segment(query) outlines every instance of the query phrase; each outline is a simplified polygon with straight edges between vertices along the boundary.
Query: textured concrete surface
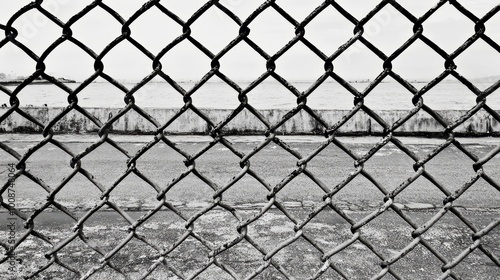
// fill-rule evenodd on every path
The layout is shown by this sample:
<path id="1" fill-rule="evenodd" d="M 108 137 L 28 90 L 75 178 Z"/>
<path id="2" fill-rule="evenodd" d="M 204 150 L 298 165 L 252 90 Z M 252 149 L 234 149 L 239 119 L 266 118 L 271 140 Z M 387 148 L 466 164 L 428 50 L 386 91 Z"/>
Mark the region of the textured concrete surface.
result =
<path id="1" fill-rule="evenodd" d="M 454 132 L 458 134 L 469 135 L 498 135 L 500 131 L 500 124 L 486 112 L 482 110 L 475 114 L 463 124 L 457 127 Z M 438 134 L 444 131 L 444 127 L 424 111 L 420 111 L 395 131 L 396 134 L 407 135 L 429 135 Z M 276 132 L 282 134 L 321 134 L 324 129 L 313 117 L 303 110 L 294 116 L 280 127 Z M 167 127 L 165 131 L 174 134 L 205 134 L 211 129 L 206 121 L 201 118 L 190 110 L 188 110 Z M 383 131 L 382 126 L 364 112 L 360 111 L 337 130 L 339 134 L 377 135 Z M 112 124 L 112 131 L 122 133 L 130 133 L 141 134 L 154 132 L 157 128 L 135 111 L 131 110 Z M 53 126 L 53 131 L 57 133 L 81 133 L 97 131 L 99 127 L 74 109 Z M 225 126 L 223 132 L 231 134 L 262 134 L 266 129 L 265 125 L 247 110 L 244 110 Z M 13 112 L 0 125 L 0 132 L 40 132 L 42 129 L 18 114 Z M 46 125 L 65 108 L 28 107 L 22 109 Z M 348 114 L 349 110 L 314 110 L 329 126 L 333 126 Z M 177 113 L 177 109 L 144 108 L 144 111 L 153 117 L 161 124 L 165 123 Z M 104 123 L 119 112 L 120 108 L 85 108 L 88 112 Z M 224 120 L 232 111 L 222 109 L 201 109 L 215 125 Z M 389 125 L 406 115 L 409 111 L 387 110 L 375 112 Z M 272 124 L 277 124 L 289 110 L 267 109 L 258 111 Z M 463 116 L 468 111 L 460 110 L 436 111 L 446 120 L 451 123 Z M 0 115 L 4 114 L 9 108 L 0 108 Z"/>
<path id="2" fill-rule="evenodd" d="M 161 264 L 147 279 L 179 279 L 173 272 L 179 270 L 186 279 L 206 268 L 196 279 L 232 279 L 229 275 L 212 263 L 210 253 L 238 237 L 237 227 L 240 221 L 223 208 L 215 207 L 196 220 L 192 229 L 203 242 L 191 236 L 165 257 L 166 264 Z M 382 271 L 380 264 L 383 259 L 396 255 L 413 241 L 412 227 L 391 208 L 359 230 L 369 245 L 357 241 L 330 259 L 350 279 L 369 279 Z M 281 265 L 288 274 L 296 279 L 309 279 L 326 264 L 320 259 L 325 253 L 353 237 L 350 223 L 328 206 L 304 226 L 302 234 L 315 242 L 320 251 L 301 236 L 273 256 L 274 265 Z M 98 267 L 103 256 L 91 249 L 88 244 L 108 253 L 127 237 L 130 224 L 111 208 L 103 208 L 86 221 L 82 229 L 87 244 L 77 237 L 57 253 L 59 260 L 81 274 L 73 274 L 55 264 L 40 274 L 39 279 L 77 279 L 90 270 Z M 287 217 L 276 206 L 248 226 L 247 235 L 267 253 L 296 236 L 294 226 L 304 220 L 321 203 L 324 192 L 304 176 L 299 176 L 278 193 L 277 198 L 291 216 Z M 179 212 L 175 213 L 163 207 L 136 230 L 160 250 L 168 250 L 187 233 L 186 220 L 198 214 L 213 203 L 213 191 L 192 175 L 168 192 L 167 199 Z M 71 236 L 76 221 L 59 211 L 49 207 L 35 219 L 34 229 L 51 238 L 52 246 L 30 235 L 16 251 L 16 274 L 8 273 L 8 263 L 0 264 L 0 273 L 11 280 L 33 273 L 48 262 L 44 254 Z M 455 207 L 479 231 L 495 221 L 500 217 L 500 192 L 480 179 L 453 203 Z M 419 227 L 440 212 L 445 195 L 423 178 L 419 178 L 395 198 L 395 205 Z M 89 279 L 139 279 L 159 258 L 158 250 L 134 238 L 110 259 L 125 275 L 120 274 L 107 267 L 99 270 Z M 474 231 L 452 213 L 448 212 L 422 237 L 449 261 L 471 246 Z M 383 194 L 367 181 L 356 179 L 333 197 L 332 203 L 355 223 L 372 214 L 383 205 Z M 287 279 L 246 239 L 217 256 L 216 260 L 233 270 L 243 280 L 261 267 L 265 269 L 254 279 Z M 364 166 L 389 192 L 414 173 L 411 159 L 391 144 L 386 144 Z M 472 161 L 454 146 L 450 146 L 425 165 L 427 170 L 452 192 L 463 186 L 473 175 Z M 124 210 L 131 219 L 136 220 L 158 205 L 155 191 L 138 178 L 129 175 L 111 194 L 111 200 Z M 136 167 L 162 187 L 186 168 L 182 157 L 163 143 L 159 143 L 138 160 Z M 26 168 L 54 188 L 73 170 L 69 166 L 70 157 L 52 144 L 47 144 L 31 156 Z M 267 190 L 246 176 L 223 194 L 223 201 L 234 208 L 244 221 L 258 214 L 266 205 Z M 274 143 L 270 144 L 250 160 L 255 171 L 274 186 L 297 167 L 297 159 Z M 353 159 L 333 145 L 319 153 L 306 167 L 332 188 L 353 170 Z M 126 157 L 110 146 L 104 145 L 82 159 L 82 164 L 107 188 L 126 170 Z M 442 262 L 420 243 L 415 249 L 391 267 L 404 279 L 437 279 L 441 274 Z M 221 187 L 240 170 L 239 159 L 222 145 L 216 145 L 195 161 L 198 169 Z M 99 191 L 81 176 L 77 176 L 55 196 L 55 200 L 65 206 L 80 220 L 100 200 Z M 463 279 L 497 280 L 500 268 L 477 248 L 452 270 Z M 16 182 L 16 204 L 27 217 L 45 203 L 48 193 L 22 176 Z M 40 135 L 2 134 L 0 140 L 22 155 L 42 139 Z M 325 138 L 317 136 L 280 136 L 297 152 L 306 155 L 315 150 Z M 466 149 L 480 157 L 499 145 L 498 137 L 458 139 Z M 402 142 L 419 157 L 425 157 L 445 140 L 401 137 Z M 168 136 L 179 147 L 191 155 L 205 148 L 211 138 L 204 136 Z M 57 135 L 53 136 L 77 154 L 100 139 L 94 135 Z M 109 135 L 133 156 L 154 136 Z M 339 138 L 356 154 L 363 155 L 379 141 L 380 137 Z M 241 137 L 229 137 L 235 149 L 247 153 L 265 139 L 261 136 Z M 498 257 L 500 251 L 500 229 L 497 225 L 480 243 Z M 498 170 L 500 157 L 496 156 L 483 168 L 494 180 L 500 181 Z M 0 150 L 0 166 L 5 167 L 16 159 Z M 27 231 L 18 217 L 15 237 L 20 238 Z M 328 268 L 321 279 L 341 279 L 337 273 Z M 8 231 L 4 227 L 0 233 L 0 241 L 6 243 Z M 2 208 L 0 221 L 8 221 L 9 214 Z M 2 179 L 7 178 L 6 167 L 0 173 Z M 376 250 L 382 257 L 378 257 L 369 248 Z M 0 246 L 0 256 L 6 252 Z"/>
<path id="3" fill-rule="evenodd" d="M 228 274 L 212 263 L 211 253 L 240 236 L 236 228 L 239 221 L 227 211 L 217 207 L 195 221 L 192 230 L 200 240 L 190 236 L 177 247 L 165 256 L 165 261 L 145 279 L 179 279 L 172 271 L 179 271 L 187 278 L 206 268 L 196 279 L 232 279 Z M 388 258 L 397 254 L 414 239 L 410 236 L 414 229 L 391 210 L 361 228 L 359 232 L 369 246 L 357 240 L 339 253 L 329 258 L 349 279 L 369 279 L 382 271 L 380 264 L 383 258 Z M 320 259 L 324 254 L 354 236 L 349 223 L 328 207 L 306 225 L 298 238 L 273 256 L 274 265 L 279 265 L 294 279 L 309 279 L 326 264 Z M 261 267 L 266 267 L 256 279 L 286 279 L 273 265 L 264 260 L 264 254 L 276 249 L 283 242 L 294 238 L 297 233 L 294 229 L 295 223 L 276 209 L 271 209 L 246 228 L 247 236 L 264 252 L 260 252 L 246 239 L 216 256 L 216 260 L 230 269 L 242 280 Z M 97 271 L 90 279 L 138 279 L 158 261 L 159 251 L 137 239 L 133 239 L 111 258 L 111 263 L 121 270 L 128 278 L 106 267 Z M 421 237 L 433 248 L 438 251 L 449 261 L 473 243 L 470 236 L 474 233 L 452 214 L 448 212 L 441 220 Z M 98 212 L 81 228 L 87 243 L 105 253 L 109 252 L 128 236 L 129 224 L 115 212 Z M 103 256 L 93 250 L 78 237 L 57 253 L 59 261 L 81 273 L 77 275 L 56 265 L 41 273 L 37 279 L 77 279 L 93 268 L 98 267 Z M 159 249 L 168 250 L 188 232 L 184 219 L 169 211 L 159 211 L 137 229 L 137 233 Z M 443 263 L 421 244 L 415 247 L 413 251 L 390 267 L 403 279 L 435 279 L 442 274 Z M 16 274 L 6 272 L 6 264 L 0 264 L 0 271 L 5 277 L 12 276 L 14 280 L 31 273 L 49 262 L 43 255 L 52 247 L 36 238 L 30 237 L 16 251 L 19 260 Z M 462 279 L 496 280 L 500 269 L 477 248 L 452 270 Z M 35 229 L 51 238 L 52 244 L 59 244 L 72 234 L 72 226 L 76 223 L 62 212 L 54 213 L 43 213 L 37 219 Z M 498 217 L 498 212 L 478 212 L 461 210 L 463 214 L 480 229 Z M 500 230 L 495 230 L 482 240 L 483 246 L 494 253 L 500 252 Z M 405 214 L 417 225 L 421 225 L 437 212 L 433 210 L 414 212 L 404 210 Z M 286 209 L 294 219 L 300 220 L 308 215 L 307 209 Z M 346 212 L 355 222 L 371 213 L 366 211 Z M 343 279 L 329 267 L 320 279 Z M 258 214 L 259 210 L 238 210 L 238 214 L 245 218 Z M 180 209 L 182 215 L 188 218 L 196 214 L 196 209 Z M 137 219 L 146 214 L 145 212 L 128 212 L 131 219 Z M 316 242 L 318 249 L 311 245 L 304 237 Z M 381 255 L 376 256 L 368 246 Z M 84 213 L 78 212 L 77 216 L 82 217 Z M 4 214 L 0 214 L 0 219 L 6 218 Z M 25 231 L 20 228 L 19 236 Z M 384 279 L 393 279 L 388 275 Z"/>
<path id="4" fill-rule="evenodd" d="M 388 191 L 393 190 L 414 174 L 413 167 L 414 161 L 390 142 L 378 151 L 365 165 L 365 171 L 372 175 Z M 137 159 L 136 168 L 163 189 L 167 188 L 169 182 L 187 169 L 184 163 L 185 158 L 161 141 Z M 451 145 L 425 165 L 426 170 L 451 192 L 456 191 L 475 175 L 471 160 L 455 147 Z M 69 165 L 71 157 L 52 144 L 47 144 L 31 156 L 26 165 L 30 173 L 42 180 L 53 189 L 74 170 Z M 328 187 L 332 189 L 354 171 L 354 160 L 332 143 L 307 164 L 307 169 Z M 270 187 L 275 186 L 297 168 L 297 159 L 275 143 L 271 143 L 250 159 L 251 169 L 267 181 Z M 82 159 L 82 167 L 93 175 L 105 188 L 109 188 L 127 169 L 127 157 L 110 145 L 106 143 Z M 226 185 L 232 177 L 242 171 L 239 165 L 240 159 L 220 143 L 211 148 L 196 160 L 196 169 L 220 188 Z M 335 200 L 348 210 L 368 210 L 378 208 L 383 202 L 384 194 L 360 174 L 335 196 Z M 153 208 L 157 203 L 155 190 L 134 174 L 128 174 L 111 193 L 111 199 L 126 209 L 133 210 L 143 206 L 148 210 Z M 197 208 L 213 201 L 213 191 L 195 175 L 190 174 L 169 190 L 167 200 L 181 207 Z M 445 195 L 425 178 L 421 177 L 399 194 L 395 202 L 400 203 L 402 209 L 423 209 L 441 207 Z M 56 200 L 71 208 L 83 210 L 89 209 L 99 201 L 99 190 L 82 175 L 77 175 L 56 195 Z M 222 194 L 224 202 L 238 207 L 253 208 L 252 204 L 267 203 L 266 195 L 269 191 L 248 174 Z M 293 207 L 307 206 L 309 202 L 320 203 L 325 193 L 309 178 L 303 174 L 296 177 L 278 193 L 279 200 L 288 203 Z M 473 208 L 495 209 L 500 207 L 500 192 L 483 180 L 479 180 L 454 204 L 466 209 Z M 25 176 L 21 176 L 16 182 L 18 196 L 17 203 L 22 209 L 31 210 L 43 204 L 48 193 Z M 401 138 L 407 147 L 422 159 L 443 143 L 442 139 L 416 140 Z M 177 147 L 192 155 L 203 149 L 209 144 L 204 137 L 178 137 L 172 139 Z M 320 137 L 311 137 L 310 141 L 291 137 L 282 139 L 304 157 L 321 146 Z M 495 148 L 497 139 L 493 138 L 466 139 L 471 143 L 462 143 L 466 149 L 480 157 Z M 131 136 L 110 137 L 133 157 L 153 136 L 142 136 L 141 142 L 127 142 Z M 96 141 L 95 137 L 83 138 L 76 142 L 74 138 L 57 136 L 53 138 L 61 141 L 76 154 L 84 151 Z M 341 139 L 354 154 L 361 155 L 367 153 L 380 138 L 367 138 L 352 142 L 348 139 Z M 259 145 L 259 139 L 235 138 L 233 148 L 246 154 Z M 22 155 L 38 142 L 17 140 L 13 134 L 11 140 L 1 141 Z M 485 173 L 498 182 L 500 178 L 497 172 L 500 160 L 497 155 L 484 166 Z M 18 160 L 0 150 L 0 166 L 5 166 Z M 6 167 L 0 173 L 1 179 L 7 179 Z M 484 144 L 473 143 L 473 139 Z"/>

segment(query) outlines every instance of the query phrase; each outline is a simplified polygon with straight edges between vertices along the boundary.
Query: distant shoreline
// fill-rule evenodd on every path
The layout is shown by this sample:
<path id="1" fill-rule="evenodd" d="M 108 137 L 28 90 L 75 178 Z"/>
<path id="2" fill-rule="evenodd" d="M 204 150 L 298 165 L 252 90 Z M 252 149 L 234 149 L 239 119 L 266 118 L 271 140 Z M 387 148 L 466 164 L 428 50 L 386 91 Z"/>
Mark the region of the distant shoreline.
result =
<path id="1" fill-rule="evenodd" d="M 0 80 L 0 85 L 8 86 L 12 86 L 19 85 L 25 81 L 25 79 L 12 79 L 8 80 Z M 29 84 L 52 84 L 52 82 L 42 79 L 36 79 Z M 66 83 L 76 83 L 76 81 L 64 78 L 59 78 L 57 79 L 59 82 Z"/>

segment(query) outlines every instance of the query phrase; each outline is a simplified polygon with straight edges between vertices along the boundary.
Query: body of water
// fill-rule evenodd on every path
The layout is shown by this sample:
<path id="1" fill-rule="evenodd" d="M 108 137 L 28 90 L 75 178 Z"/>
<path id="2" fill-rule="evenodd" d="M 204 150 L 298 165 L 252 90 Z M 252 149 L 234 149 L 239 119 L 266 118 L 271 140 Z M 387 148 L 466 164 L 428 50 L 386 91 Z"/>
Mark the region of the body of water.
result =
<path id="1" fill-rule="evenodd" d="M 443 81 L 424 95 L 424 102 L 433 109 L 440 110 L 467 110 L 474 106 L 476 97 L 472 92 L 459 82 Z M 375 110 L 407 110 L 413 108 L 412 100 L 412 94 L 396 82 L 385 82 L 378 85 L 365 99 L 365 104 Z M 275 81 L 265 81 L 247 94 L 249 103 L 258 109 L 290 109 L 296 106 L 296 97 L 286 88 Z M 208 82 L 192 95 L 193 104 L 199 108 L 235 109 L 239 104 L 237 91 L 222 82 Z M 316 89 L 308 98 L 307 104 L 314 109 L 336 109 L 341 110 L 353 108 L 353 95 L 333 80 L 325 82 Z M 149 83 L 134 94 L 137 103 L 140 107 L 171 108 L 179 108 L 184 104 L 182 96 L 167 83 Z M 106 82 L 100 82 L 91 84 L 78 94 L 80 107 L 122 107 L 126 104 L 123 102 L 124 93 L 113 85 Z M 55 86 L 50 84 L 29 85 L 21 91 L 18 96 L 23 106 L 39 106 L 62 107 L 67 106 L 67 93 Z M 487 104 L 494 109 L 500 110 L 500 89 L 488 97 Z M 307 90 L 313 82 L 294 82 L 294 86 L 301 91 Z M 9 104 L 9 96 L 0 91 L 0 104 Z M 363 91 L 369 83 L 351 83 L 359 91 Z M 186 90 L 192 89 L 194 83 L 179 83 Z M 422 88 L 425 83 L 414 83 L 415 88 Z M 133 88 L 134 83 L 123 83 L 129 89 Z M 66 84 L 72 88 L 76 88 L 80 83 Z M 9 90 L 14 90 L 16 86 L 8 86 Z M 248 83 L 243 83 L 239 85 L 245 88 Z M 481 88 L 489 85 L 476 85 Z"/>

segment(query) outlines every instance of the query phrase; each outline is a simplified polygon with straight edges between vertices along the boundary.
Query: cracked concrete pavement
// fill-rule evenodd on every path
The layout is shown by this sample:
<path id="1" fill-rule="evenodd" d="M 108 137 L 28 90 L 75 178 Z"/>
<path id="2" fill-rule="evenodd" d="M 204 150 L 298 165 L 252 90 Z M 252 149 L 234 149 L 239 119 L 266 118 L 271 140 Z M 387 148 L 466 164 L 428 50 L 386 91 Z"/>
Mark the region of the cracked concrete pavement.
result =
<path id="1" fill-rule="evenodd" d="M 167 266 L 161 266 L 147 279 L 177 279 L 173 272 L 177 268 L 187 278 L 207 266 L 197 279 L 231 279 L 228 275 L 211 262 L 210 253 L 238 236 L 237 226 L 241 222 L 221 207 L 215 207 L 195 221 L 193 230 L 205 241 L 205 245 L 191 236 L 166 256 Z M 277 199 L 291 215 L 292 220 L 274 206 L 248 227 L 248 235 L 267 252 L 296 235 L 295 222 L 304 220 L 323 200 L 324 192 L 305 176 L 300 175 L 278 192 Z M 296 279 L 312 277 L 325 263 L 320 259 L 323 254 L 352 237 L 351 224 L 328 207 L 305 225 L 303 233 L 319 244 L 320 251 L 300 237 L 272 258 Z M 187 232 L 186 221 L 213 203 L 213 191 L 194 176 L 189 176 L 167 192 L 167 201 L 181 212 L 180 216 L 164 208 L 137 229 L 152 244 L 167 251 Z M 361 234 L 384 259 L 397 254 L 412 241 L 413 228 L 392 210 L 388 210 L 360 229 Z M 419 178 L 396 197 L 394 205 L 420 226 L 439 213 L 446 195 L 423 178 Z M 453 204 L 480 231 L 500 216 L 500 191 L 480 179 Z M 449 261 L 473 243 L 470 236 L 475 232 L 451 213 L 447 213 L 422 236 Z M 391 143 L 377 152 L 365 165 L 365 169 L 389 191 L 397 187 L 414 172 L 412 166 L 414 162 Z M 357 222 L 382 207 L 384 195 L 367 180 L 354 180 L 332 198 L 332 203 Z M 109 252 L 127 237 L 130 224 L 111 208 L 104 208 L 92 215 L 82 228 L 89 243 Z M 460 188 L 474 173 L 471 160 L 454 147 L 449 147 L 425 165 L 427 170 L 452 192 Z M 165 144 L 159 143 L 137 160 L 137 168 L 164 189 L 170 180 L 186 169 L 182 157 Z M 157 206 L 156 191 L 134 175 L 126 178 L 111 193 L 110 198 L 133 219 L 138 219 Z M 262 266 L 268 265 L 257 279 L 286 279 L 272 264 L 264 262 L 262 253 L 244 239 L 240 243 L 218 256 L 218 260 L 234 270 L 243 279 Z M 367 279 L 379 273 L 381 259 L 359 240 L 330 259 L 351 279 Z M 51 144 L 47 144 L 28 159 L 27 169 L 53 188 L 73 170 L 69 167 L 70 157 Z M 268 190 L 248 175 L 224 192 L 222 201 L 234 207 L 245 220 L 266 207 Z M 271 143 L 250 160 L 252 169 L 273 187 L 297 167 L 295 158 L 275 144 Z M 79 271 L 81 275 L 71 273 L 55 266 L 39 275 L 48 279 L 75 279 L 99 264 L 100 255 L 77 237 L 58 253 L 60 260 Z M 333 145 L 319 153 L 306 167 L 331 189 L 354 170 L 352 158 Z M 197 169 L 220 187 L 240 171 L 239 158 L 218 143 L 195 161 Z M 126 169 L 126 157 L 110 146 L 105 144 L 84 158 L 81 165 L 105 186 L 109 187 Z M 129 279 L 136 279 L 158 260 L 158 251 L 134 238 L 111 259 Z M 421 244 L 391 267 L 405 279 L 433 279 L 441 275 L 441 262 Z M 76 176 L 55 197 L 56 201 L 67 207 L 80 219 L 100 200 L 100 192 L 82 176 Z M 55 246 L 71 236 L 75 221 L 58 210 L 48 208 L 35 219 L 35 229 L 48 236 Z M 15 276 L 31 274 L 48 261 L 43 254 L 53 247 L 30 235 L 15 252 L 22 261 Z M 453 270 L 464 279 L 496 279 L 500 268 L 477 249 Z M 28 216 L 46 201 L 48 193 L 22 176 L 16 182 L 16 205 Z M 324 138 L 315 136 L 279 137 L 304 156 L 315 150 Z M 23 154 L 41 140 L 37 135 L 0 135 L 0 141 Z M 498 138 L 470 138 L 458 140 L 470 151 L 480 157 L 500 143 Z M 445 140 L 439 139 L 401 138 L 402 142 L 419 156 L 425 156 Z M 180 148 L 192 154 L 204 148 L 210 138 L 202 136 L 171 136 L 171 140 Z M 99 139 L 91 135 L 54 135 L 74 152 L 80 152 Z M 114 135 L 110 136 L 132 155 L 154 137 Z M 341 141 L 358 154 L 366 153 L 380 138 L 376 137 L 341 137 Z M 257 146 L 262 136 L 229 137 L 237 150 L 247 153 Z M 497 256 L 500 252 L 500 231 L 498 226 L 480 241 Z M 487 174 L 499 182 L 500 159 L 496 156 L 484 167 Z M 91 279 L 127 279 L 108 267 L 98 271 Z M 5 153 L 0 156 L 0 167 L 14 162 L 14 158 Z M 336 279 L 340 276 L 330 269 L 323 275 L 325 279 Z M 18 238 L 26 230 L 18 218 Z M 8 213 L 1 208 L 0 219 L 6 221 Z M 5 263 L 0 265 L 0 271 L 7 273 Z M 3 242 L 7 233 L 3 231 L 0 238 Z M 7 175 L 2 169 L 0 176 Z"/>

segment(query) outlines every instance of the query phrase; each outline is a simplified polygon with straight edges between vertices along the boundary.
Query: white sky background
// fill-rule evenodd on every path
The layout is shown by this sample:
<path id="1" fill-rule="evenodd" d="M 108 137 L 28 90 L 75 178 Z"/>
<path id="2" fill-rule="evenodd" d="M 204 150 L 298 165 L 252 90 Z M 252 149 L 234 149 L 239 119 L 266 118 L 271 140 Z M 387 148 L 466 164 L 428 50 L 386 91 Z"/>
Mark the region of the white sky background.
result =
<path id="1" fill-rule="evenodd" d="M 450 54 L 474 33 L 474 24 L 451 5 L 447 4 L 424 23 L 424 34 Z M 412 36 L 412 23 L 390 5 L 366 24 L 364 36 L 388 56 Z M 328 7 L 306 27 L 306 38 L 329 56 L 353 35 L 353 25 L 332 7 Z M 182 33 L 182 27 L 153 7 L 131 25 L 132 36 L 154 54 Z M 98 7 L 72 26 L 73 36 L 98 53 L 110 42 L 121 34 L 121 27 L 115 19 Z M 407 79 L 432 79 L 444 70 L 444 60 L 422 42 L 418 41 L 393 62 L 393 70 Z M 152 71 L 151 61 L 125 40 L 103 58 L 104 72 L 119 80 L 139 80 Z M 191 26 L 193 36 L 215 54 L 237 36 L 239 27 L 228 17 L 216 8 L 212 8 Z M 197 80 L 210 70 L 210 60 L 187 41 L 178 45 L 162 58 L 163 70 L 176 80 Z M 249 37 L 271 55 L 277 51 L 294 37 L 294 27 L 272 9 L 268 9 L 249 25 L 251 30 Z M 71 43 L 65 42 L 52 52 L 45 61 L 48 74 L 82 81 L 93 73 L 93 59 Z M 13 25 L 19 32 L 18 40 L 26 45 L 39 55 L 56 39 L 61 35 L 62 30 L 37 11 L 30 11 L 15 21 Z M 290 80 L 315 80 L 324 72 L 323 62 L 300 42 L 277 61 L 277 73 Z M 475 44 L 456 59 L 457 71 L 469 78 L 500 76 L 500 54 L 480 39 Z M 382 70 L 382 61 L 360 43 L 356 43 L 352 48 L 334 61 L 335 71 L 345 79 L 375 78 Z M 265 60 L 243 42 L 233 49 L 221 59 L 221 72 L 235 80 L 253 80 L 265 71 Z M 35 62 L 12 44 L 8 44 L 0 49 L 0 72 L 16 76 L 20 75 L 27 76 L 35 71 Z M 43 6 L 64 22 L 92 1 L 45 0 Z M 280 0 L 276 2 L 297 20 L 301 21 L 323 1 L 319 0 Z M 198 0 L 162 0 L 162 4 L 185 21 L 206 1 Z M 359 20 L 381 1 L 377 0 L 337 0 L 341 5 Z M 239 16 L 243 20 L 264 0 L 221 0 L 220 2 Z M 103 0 L 127 20 L 145 1 Z M 499 0 L 459 0 L 461 4 L 480 17 L 499 4 Z M 0 23 L 5 24 L 14 12 L 30 2 L 26 0 L 0 0 Z M 437 0 L 397 0 L 402 5 L 416 16 L 420 16 L 438 2 Z M 500 44 L 500 12 L 486 24 L 486 34 Z"/>

